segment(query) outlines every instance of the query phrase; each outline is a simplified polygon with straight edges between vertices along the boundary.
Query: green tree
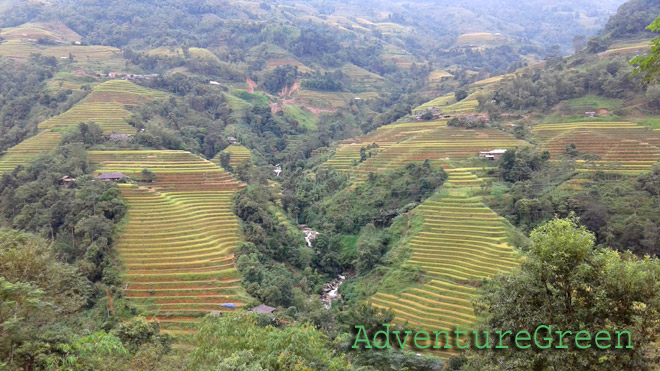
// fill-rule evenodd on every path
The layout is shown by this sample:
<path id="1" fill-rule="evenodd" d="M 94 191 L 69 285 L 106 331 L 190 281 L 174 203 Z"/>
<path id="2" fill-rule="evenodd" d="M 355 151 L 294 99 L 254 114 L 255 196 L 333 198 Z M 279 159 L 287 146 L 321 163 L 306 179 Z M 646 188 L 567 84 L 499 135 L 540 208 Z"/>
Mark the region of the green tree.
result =
<path id="1" fill-rule="evenodd" d="M 649 55 L 637 56 L 629 62 L 636 67 L 633 73 L 635 75 L 641 75 L 645 83 L 660 82 L 660 37 L 656 37 L 651 42 L 651 49 Z M 648 30 L 656 32 L 660 32 L 660 16 L 656 20 L 647 27 Z"/>
<path id="2" fill-rule="evenodd" d="M 151 183 L 157 180 L 157 175 L 152 171 L 146 168 L 141 171 L 142 181 L 147 183 Z"/>
<path id="3" fill-rule="evenodd" d="M 648 101 L 648 104 L 651 109 L 656 109 L 654 110 L 660 109 L 660 85 L 655 84 L 657 85 L 649 85 L 647 88 L 646 93 L 646 97 Z"/>
<path id="4" fill-rule="evenodd" d="M 468 369 L 599 370 L 647 369 L 658 360 L 652 349 L 657 338 L 656 324 L 660 317 L 660 284 L 655 278 L 660 272 L 660 262 L 656 259 L 635 257 L 631 254 L 594 248 L 594 235 L 584 227 L 578 225 L 577 217 L 572 216 L 566 219 L 555 219 L 534 230 L 531 235 L 533 246 L 516 271 L 486 282 L 475 304 L 476 313 L 485 318 L 480 329 L 493 334 L 496 330 L 533 331 L 540 325 L 552 325 L 552 331 L 574 331 L 563 340 L 570 348 L 561 350 L 532 348 L 518 349 L 512 342 L 507 349 L 493 349 L 471 353 Z M 574 345 L 575 333 L 582 329 L 593 335 L 599 331 L 630 331 L 634 349 L 599 349 L 594 345 L 587 349 L 577 349 Z"/>
<path id="5" fill-rule="evenodd" d="M 231 165 L 230 166 L 231 158 L 231 153 L 229 152 L 221 152 L 219 158 L 220 164 L 225 170 L 229 171 L 233 171 L 233 169 Z"/>
<path id="6" fill-rule="evenodd" d="M 379 230 L 372 224 L 367 224 L 360 232 L 360 236 L 357 241 L 357 260 L 355 265 L 359 273 L 363 274 L 370 270 L 378 264 L 386 250 L 388 241 L 385 233 Z"/>
<path id="7" fill-rule="evenodd" d="M 166 335 L 160 335 L 160 325 L 156 322 L 148 322 L 145 318 L 139 317 L 125 322 L 112 331 L 112 334 L 120 339 L 122 343 L 130 352 L 134 353 L 144 344 L 149 343 L 162 344 L 167 350 L 169 347 L 170 338 Z"/>
<path id="8" fill-rule="evenodd" d="M 638 177 L 637 181 L 640 187 L 647 192 L 660 200 L 660 164 L 656 164 L 650 172 L 643 174 Z"/>
<path id="9" fill-rule="evenodd" d="M 45 362 L 48 370 L 109 370 L 113 370 L 122 369 L 123 362 L 127 360 L 129 353 L 124 347 L 120 339 L 103 331 L 101 331 L 90 335 L 82 337 L 69 344 L 63 344 L 58 348 L 62 355 L 49 357 Z"/>
<path id="10" fill-rule="evenodd" d="M 366 148 L 364 146 L 360 148 L 360 162 L 362 162 L 366 161 L 368 157 L 367 156 Z"/>
<path id="11" fill-rule="evenodd" d="M 565 154 L 570 157 L 573 158 L 574 158 L 578 157 L 580 153 L 579 152 L 575 144 L 576 143 L 571 143 L 565 146 Z"/>
<path id="12" fill-rule="evenodd" d="M 89 284 L 73 266 L 58 262 L 55 253 L 52 248 L 45 240 L 23 232 L 0 230 L 0 359 L 8 360 L 11 368 L 30 369 L 34 367 L 35 359 L 39 354 L 47 353 L 50 347 L 58 344 L 51 344 L 52 336 L 43 332 L 51 327 L 60 318 L 69 316 L 80 310 L 87 302 L 90 291 Z"/>
<path id="13" fill-rule="evenodd" d="M 50 312 L 52 308 L 52 303 L 46 300 L 44 291 L 28 283 L 19 282 L 15 283 L 8 282 L 4 277 L 0 277 L 0 351 L 1 359 L 7 360 L 10 364 L 15 365 L 15 356 L 14 352 L 17 344 L 19 344 L 27 338 L 30 334 L 25 327 L 26 321 L 35 319 L 35 317 L 46 312 Z M 2 368 L 3 363 L 0 363 L 0 368 Z"/>
<path id="14" fill-rule="evenodd" d="M 465 88 L 460 88 L 455 90 L 454 94 L 456 101 L 461 101 L 466 98 L 469 94 L 469 91 Z"/>
<path id="15" fill-rule="evenodd" d="M 195 339 L 196 347 L 190 356 L 190 369 L 201 370 L 346 370 L 350 369 L 348 362 L 342 355 L 335 352 L 324 334 L 310 325 L 292 325 L 280 329 L 269 325 L 264 327 L 258 325 L 257 316 L 251 313 L 229 313 L 219 317 L 208 317 L 204 319 Z"/>

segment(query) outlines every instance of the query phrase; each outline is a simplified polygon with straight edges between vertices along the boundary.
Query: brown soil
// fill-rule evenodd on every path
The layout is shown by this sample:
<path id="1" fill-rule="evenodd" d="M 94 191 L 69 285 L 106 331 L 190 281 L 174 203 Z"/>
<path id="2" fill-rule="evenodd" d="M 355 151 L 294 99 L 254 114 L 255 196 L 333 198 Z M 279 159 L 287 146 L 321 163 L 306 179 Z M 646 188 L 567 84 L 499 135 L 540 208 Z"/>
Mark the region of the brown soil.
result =
<path id="1" fill-rule="evenodd" d="M 252 94 L 253 94 L 257 86 L 256 82 L 255 82 L 248 77 L 246 77 L 247 91 Z"/>

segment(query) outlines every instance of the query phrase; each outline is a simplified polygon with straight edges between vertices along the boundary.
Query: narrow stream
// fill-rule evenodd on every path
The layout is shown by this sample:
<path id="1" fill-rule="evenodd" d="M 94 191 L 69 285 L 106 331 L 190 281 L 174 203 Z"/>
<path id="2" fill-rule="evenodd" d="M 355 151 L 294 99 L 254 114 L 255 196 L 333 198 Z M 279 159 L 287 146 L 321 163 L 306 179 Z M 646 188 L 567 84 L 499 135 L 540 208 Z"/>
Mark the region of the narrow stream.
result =
<path id="1" fill-rule="evenodd" d="M 330 309 L 333 301 L 341 299 L 341 296 L 338 292 L 339 287 L 344 283 L 346 279 L 346 275 L 338 275 L 338 277 L 324 284 L 322 292 L 320 295 L 320 298 L 323 304 L 326 309 Z M 306 244 L 311 248 L 312 246 L 312 241 L 318 236 L 319 232 L 311 229 L 306 225 L 302 224 L 300 227 L 305 237 Z"/>
<path id="2" fill-rule="evenodd" d="M 326 309 L 330 309 L 333 301 L 336 300 L 341 299 L 341 295 L 338 292 L 339 287 L 345 282 L 347 276 L 340 275 L 331 281 L 324 284 L 323 291 L 320 297 L 322 302 Z"/>

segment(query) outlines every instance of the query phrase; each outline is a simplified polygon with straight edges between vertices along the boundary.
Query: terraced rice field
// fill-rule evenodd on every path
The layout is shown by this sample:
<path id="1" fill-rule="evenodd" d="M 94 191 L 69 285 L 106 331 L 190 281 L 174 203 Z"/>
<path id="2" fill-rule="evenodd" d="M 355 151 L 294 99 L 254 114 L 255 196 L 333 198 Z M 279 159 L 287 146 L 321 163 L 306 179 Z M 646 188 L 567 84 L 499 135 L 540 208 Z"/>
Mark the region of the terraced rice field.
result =
<path id="1" fill-rule="evenodd" d="M 124 106 L 133 106 L 152 99 L 166 97 L 164 93 L 139 86 L 124 80 L 111 80 L 96 86 L 91 94 L 81 102 L 62 114 L 51 118 L 39 124 L 40 133 L 33 137 L 8 150 L 6 154 L 0 156 L 0 173 L 13 170 L 17 165 L 27 165 L 40 154 L 51 151 L 56 148 L 61 138 L 61 132 L 66 130 L 82 122 L 88 122 L 92 121 L 99 125 L 105 134 L 115 133 L 128 134 L 135 134 L 135 128 L 131 126 L 124 120 L 132 115 Z"/>
<path id="2" fill-rule="evenodd" d="M 460 101 L 441 108 L 440 109 L 443 114 L 449 115 L 464 114 L 476 112 L 478 106 L 477 93 L 474 93 Z"/>
<path id="3" fill-rule="evenodd" d="M 39 129 L 66 129 L 74 126 L 81 122 L 88 122 L 92 121 L 99 125 L 103 130 L 105 134 L 115 133 L 128 134 L 135 134 L 136 130 L 125 121 L 132 114 L 121 106 L 111 102 L 84 102 L 59 115 L 54 117 L 39 124 Z"/>
<path id="4" fill-rule="evenodd" d="M 295 95 L 295 102 L 301 106 L 319 108 L 319 109 L 334 110 L 344 106 L 354 99 L 354 95 L 350 93 L 332 92 L 321 92 L 303 89 L 299 89 Z"/>
<path id="5" fill-rule="evenodd" d="M 474 33 L 468 33 L 459 35 L 458 39 L 456 43 L 459 46 L 465 46 L 488 47 L 495 47 L 501 45 L 507 41 L 506 37 L 498 33 L 491 33 L 478 32 Z"/>
<path id="6" fill-rule="evenodd" d="M 297 66 L 299 71 L 302 73 L 311 73 L 313 70 L 295 58 L 295 56 L 285 49 L 279 46 L 269 44 L 263 45 L 255 47 L 250 51 L 253 53 L 257 53 L 265 56 L 267 69 L 274 69 L 279 66 L 284 65 L 288 65 Z"/>
<path id="7" fill-rule="evenodd" d="M 578 169 L 582 171 L 597 171 L 614 172 L 633 175 L 650 170 L 654 164 L 660 160 L 660 132 L 629 122 L 578 122 L 574 123 L 557 123 L 537 125 L 533 130 L 537 138 L 543 143 L 542 148 L 548 150 L 553 158 L 557 158 L 563 154 L 567 145 L 574 143 L 581 154 L 596 154 L 601 159 L 593 161 L 577 161 Z"/>
<path id="8" fill-rule="evenodd" d="M 370 299 L 370 303 L 376 307 L 393 310 L 395 317 L 394 322 L 425 330 L 452 330 L 458 325 L 464 330 L 472 329 L 476 321 L 472 305 L 476 285 L 481 279 L 510 271 L 517 263 L 514 250 L 506 242 L 506 233 L 503 219 L 485 205 L 479 197 L 471 197 L 469 191 L 482 182 L 468 169 L 446 169 L 450 177 L 442 190 L 419 206 L 414 212 L 423 215 L 423 229 L 408 242 L 413 252 L 408 264 L 418 265 L 428 280 L 423 286 L 406 290 L 398 295 L 379 292 Z M 447 357 L 458 352 L 455 348 L 450 350 L 439 350 L 438 355 Z"/>
<path id="9" fill-rule="evenodd" d="M 0 173 L 13 171 L 18 165 L 26 166 L 38 157 L 42 153 L 48 152 L 56 148 L 61 138 L 61 134 L 57 132 L 53 132 L 46 130 L 32 137 L 9 149 L 5 154 L 0 157 Z"/>
<path id="10" fill-rule="evenodd" d="M 507 79 L 515 77 L 515 75 L 513 74 L 506 74 L 504 75 L 499 75 L 475 82 L 473 85 L 477 87 L 488 87 L 494 85 L 499 82 L 505 79 Z"/>
<path id="11" fill-rule="evenodd" d="M 42 38 L 64 43 L 68 43 L 81 40 L 81 36 L 62 23 L 56 22 L 32 22 L 30 23 L 26 23 L 16 27 L 3 28 L 0 32 L 0 38 L 7 40 L 14 40 L 29 39 L 36 40 Z"/>
<path id="12" fill-rule="evenodd" d="M 122 194 L 128 206 L 128 221 L 116 246 L 127 270 L 124 277 L 128 286 L 123 295 L 151 317 L 159 321 L 164 329 L 173 333 L 186 332 L 194 328 L 198 319 L 212 311 L 234 310 L 222 307 L 222 303 L 232 303 L 239 307 L 246 301 L 234 263 L 233 253 L 239 241 L 237 219 L 231 212 L 231 200 L 234 192 L 242 187 L 233 177 L 211 162 L 185 151 L 93 151 L 88 153 L 91 160 L 102 165 L 99 171 L 108 172 L 118 171 L 137 178 L 144 167 L 157 174 L 157 181 L 140 186 L 133 184 L 120 184 Z"/>
<path id="13" fill-rule="evenodd" d="M 393 124 L 381 127 L 374 131 L 362 137 L 350 139 L 339 142 L 338 147 L 334 156 L 326 162 L 326 165 L 339 170 L 350 170 L 360 159 L 360 149 L 374 143 L 378 144 L 378 148 L 371 149 L 372 155 L 376 154 L 394 145 L 398 142 L 421 134 L 430 132 L 438 128 L 446 125 L 444 121 L 440 122 L 424 122 Z"/>
<path id="14" fill-rule="evenodd" d="M 447 107 L 456 103 L 454 92 L 446 95 L 436 98 L 417 107 L 412 110 L 414 114 L 422 113 L 428 109 L 435 108 L 442 110 Z"/>
<path id="15" fill-rule="evenodd" d="M 456 101 L 453 93 L 437 98 L 415 108 L 413 111 L 416 114 L 422 113 L 428 109 L 433 108 L 439 109 L 442 114 L 447 115 L 467 114 L 476 112 L 478 105 L 477 94 L 473 93 L 459 102 Z"/>
<path id="16" fill-rule="evenodd" d="M 105 134 L 115 133 L 124 134 L 135 134 L 135 128 L 129 125 L 125 120 L 132 114 L 123 107 L 135 105 L 156 98 L 161 98 L 166 95 L 161 92 L 141 87 L 125 80 L 110 80 L 95 87 L 93 91 L 85 100 L 63 113 L 39 124 L 39 129 L 67 129 L 81 122 L 88 122 L 92 121 L 99 125 Z"/>
<path id="17" fill-rule="evenodd" d="M 343 142 L 337 150 L 335 156 L 325 163 L 339 170 L 350 170 L 359 179 L 365 179 L 370 171 L 376 173 L 402 166 L 411 161 L 422 161 L 428 158 L 435 165 L 447 166 L 451 161 L 464 160 L 477 155 L 481 151 L 499 148 L 512 148 L 526 144 L 504 132 L 494 129 L 467 130 L 455 128 L 447 128 L 445 119 L 436 121 L 389 125 L 378 129 L 373 133 L 362 138 L 363 142 L 354 144 Z M 375 141 L 379 146 L 376 152 L 372 152 L 372 157 L 361 163 L 357 166 L 353 166 L 354 161 L 359 161 L 360 155 L 360 148 Z"/>
<path id="18" fill-rule="evenodd" d="M 505 74 L 496 76 L 475 82 L 471 85 L 474 92 L 464 99 L 459 102 L 456 101 L 454 92 L 436 98 L 413 109 L 414 114 L 422 113 L 428 109 L 433 108 L 437 108 L 444 114 L 452 115 L 473 113 L 477 111 L 478 105 L 477 95 L 479 91 L 491 89 L 495 84 L 504 79 L 513 77 L 513 74 Z M 429 78 L 433 78 L 434 74 L 439 73 L 442 79 L 450 75 L 443 71 L 433 71 Z M 433 84 L 431 79 L 430 83 Z"/>
<path id="19" fill-rule="evenodd" d="M 237 165 L 251 158 L 251 153 L 249 149 L 239 144 L 233 144 L 228 147 L 221 152 L 226 152 L 231 154 L 230 160 L 230 164 L 232 167 Z M 219 154 L 216 160 L 219 164 Z"/>
<path id="20" fill-rule="evenodd" d="M 445 82 L 451 81 L 454 77 L 452 74 L 444 70 L 432 70 L 428 77 L 428 90 L 439 90 Z"/>
<path id="21" fill-rule="evenodd" d="M 351 82 L 351 91 L 355 92 L 374 91 L 380 91 L 389 85 L 388 81 L 382 77 L 350 63 L 348 63 L 341 68 L 341 72 L 347 75 Z"/>
<path id="22" fill-rule="evenodd" d="M 149 89 L 125 80 L 109 80 L 95 87 L 89 98 L 90 102 L 113 102 L 131 106 L 132 105 L 136 105 L 154 98 L 163 98 L 167 96 L 166 94 L 160 91 Z"/>
<path id="23" fill-rule="evenodd" d="M 466 330 L 471 329 L 476 320 L 472 304 L 477 284 L 484 278 L 509 271 L 517 265 L 514 249 L 506 243 L 505 221 L 483 203 L 480 197 L 473 196 L 471 191 L 479 189 L 484 180 L 475 175 L 476 168 L 452 168 L 452 164 L 477 156 L 479 151 L 498 148 L 511 148 L 527 144 L 501 131 L 494 129 L 467 130 L 446 127 L 446 119 L 426 122 L 398 123 L 385 126 L 360 138 L 347 140 L 340 143 L 334 156 L 325 165 L 344 171 L 348 171 L 359 180 L 365 178 L 369 172 L 378 173 L 404 165 L 408 162 L 429 159 L 436 165 L 443 166 L 449 177 L 442 190 L 412 211 L 423 216 L 423 228 L 407 243 L 413 251 L 408 263 L 419 266 L 427 280 L 424 285 L 407 289 L 402 292 L 378 292 L 368 301 L 375 307 L 392 310 L 395 315 L 394 322 L 418 329 L 429 330 L 451 330 L 457 325 Z M 370 158 L 355 167 L 353 163 L 359 161 L 360 148 L 374 142 L 379 145 Z M 438 356 L 448 357 L 457 352 L 455 348 L 450 350 L 433 350 Z"/>
<path id="24" fill-rule="evenodd" d="M 23 40 L 8 40 L 0 44 L 0 56 L 8 58 L 28 59 L 32 53 L 39 53 L 45 56 L 51 56 L 62 59 L 67 59 L 70 52 L 73 56 L 75 61 L 84 62 L 93 62 L 106 61 L 113 58 L 121 59 L 121 53 L 119 49 L 107 46 L 74 46 L 70 45 L 62 46 L 42 46 Z"/>
<path id="25" fill-rule="evenodd" d="M 625 42 L 617 43 L 611 46 L 607 51 L 600 53 L 601 55 L 624 54 L 633 54 L 637 55 L 646 53 L 651 47 L 651 39 L 645 40 L 636 40 Z"/>

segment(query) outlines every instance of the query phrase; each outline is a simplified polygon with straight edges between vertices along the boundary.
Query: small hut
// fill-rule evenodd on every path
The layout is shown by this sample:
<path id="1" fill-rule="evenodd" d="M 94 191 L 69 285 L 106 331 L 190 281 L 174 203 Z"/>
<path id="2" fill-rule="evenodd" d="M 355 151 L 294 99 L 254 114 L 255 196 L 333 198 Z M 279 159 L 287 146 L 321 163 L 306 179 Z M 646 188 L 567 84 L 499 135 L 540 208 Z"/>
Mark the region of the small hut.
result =
<path id="1" fill-rule="evenodd" d="M 111 181 L 116 182 L 127 178 L 129 177 L 120 172 L 108 172 L 106 173 L 100 173 L 97 177 L 96 175 L 95 179 L 105 181 Z"/>
<path id="2" fill-rule="evenodd" d="M 258 306 L 251 309 L 249 310 L 252 312 L 256 312 L 257 314 L 264 315 L 272 315 L 276 310 L 276 308 L 268 306 L 264 304 L 262 304 Z"/>

